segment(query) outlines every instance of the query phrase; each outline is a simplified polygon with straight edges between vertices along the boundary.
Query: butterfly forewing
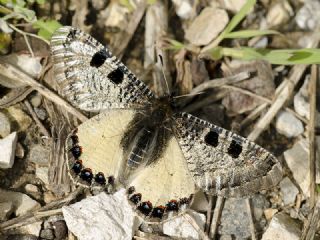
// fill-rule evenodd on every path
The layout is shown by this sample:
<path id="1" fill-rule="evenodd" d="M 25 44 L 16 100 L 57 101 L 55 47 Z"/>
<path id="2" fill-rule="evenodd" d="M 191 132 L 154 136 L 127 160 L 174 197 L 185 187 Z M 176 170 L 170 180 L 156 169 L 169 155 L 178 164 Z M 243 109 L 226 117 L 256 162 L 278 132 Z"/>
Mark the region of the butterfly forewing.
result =
<path id="1" fill-rule="evenodd" d="M 67 26 L 59 29 L 54 33 L 51 42 L 51 47 L 54 64 L 55 76 L 57 81 L 60 85 L 61 93 L 64 96 L 75 106 L 83 110 L 90 111 L 100 111 L 104 109 L 115 108 L 138 108 L 149 104 L 154 95 L 145 84 L 136 78 L 116 57 L 112 56 L 111 52 L 89 35 L 77 29 Z"/>
<path id="2" fill-rule="evenodd" d="M 281 166 L 277 159 L 270 153 L 258 145 L 238 135 L 186 113 L 177 113 L 173 118 L 173 129 L 186 160 L 190 172 L 194 179 L 197 186 L 207 192 L 227 197 L 236 197 L 249 195 L 260 190 L 269 188 L 276 185 L 280 180 L 282 176 Z"/>

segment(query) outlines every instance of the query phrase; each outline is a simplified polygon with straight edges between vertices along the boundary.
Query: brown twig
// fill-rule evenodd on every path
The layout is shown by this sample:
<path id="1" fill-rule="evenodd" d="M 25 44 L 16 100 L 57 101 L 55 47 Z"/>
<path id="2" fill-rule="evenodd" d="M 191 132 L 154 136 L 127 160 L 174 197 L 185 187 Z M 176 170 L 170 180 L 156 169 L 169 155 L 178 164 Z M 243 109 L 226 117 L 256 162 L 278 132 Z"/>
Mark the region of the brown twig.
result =
<path id="1" fill-rule="evenodd" d="M 1 73 L 7 77 L 16 81 L 22 81 L 29 85 L 36 90 L 41 94 L 66 110 L 70 113 L 77 117 L 81 122 L 88 120 L 86 116 L 76 109 L 70 104 L 63 99 L 52 91 L 40 83 L 21 71 L 16 68 L 10 64 L 1 61 L 0 65 L 0 69 Z"/>
<path id="2" fill-rule="evenodd" d="M 221 197 L 217 197 L 217 201 L 216 202 L 211 224 L 209 234 L 210 239 L 214 239 L 218 228 L 219 223 L 219 219 L 220 219 L 223 207 L 224 206 L 225 198 Z"/>
<path id="3" fill-rule="evenodd" d="M 310 119 L 308 127 L 309 147 L 309 151 L 310 173 L 310 208 L 314 208 L 313 207 L 315 203 L 316 189 L 315 183 L 316 179 L 316 155 L 315 134 L 316 110 L 316 85 L 318 77 L 318 70 L 316 65 L 313 65 L 311 69 L 311 77 L 309 85 L 310 107 Z"/>
<path id="4" fill-rule="evenodd" d="M 44 135 L 45 136 L 49 137 L 51 136 L 47 129 L 44 126 L 34 111 L 34 110 L 28 100 L 24 100 L 24 103 L 26 106 L 33 119 L 36 123 L 40 129 L 40 130 Z"/>

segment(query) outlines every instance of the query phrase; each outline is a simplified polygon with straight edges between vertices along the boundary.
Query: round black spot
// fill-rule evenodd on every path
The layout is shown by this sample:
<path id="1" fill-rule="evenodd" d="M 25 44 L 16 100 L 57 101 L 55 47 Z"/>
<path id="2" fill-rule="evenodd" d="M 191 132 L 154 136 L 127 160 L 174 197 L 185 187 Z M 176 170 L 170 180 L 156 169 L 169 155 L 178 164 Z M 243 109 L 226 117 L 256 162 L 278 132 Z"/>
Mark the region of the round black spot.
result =
<path id="1" fill-rule="evenodd" d="M 101 172 L 100 172 L 96 174 L 95 177 L 95 182 L 97 182 L 99 184 L 104 185 L 106 182 L 106 180 L 103 173 Z"/>
<path id="2" fill-rule="evenodd" d="M 108 182 L 111 186 L 112 185 L 115 183 L 115 178 L 113 176 L 109 176 L 108 178 Z"/>
<path id="3" fill-rule="evenodd" d="M 163 216 L 165 209 L 163 206 L 159 206 L 154 208 L 153 208 L 151 216 L 155 218 L 160 218 L 160 220 Z"/>
<path id="4" fill-rule="evenodd" d="M 91 169 L 87 168 L 85 169 L 83 169 L 80 174 L 80 178 L 85 181 L 89 183 L 91 183 L 93 176 Z"/>
<path id="5" fill-rule="evenodd" d="M 128 194 L 132 194 L 135 190 L 134 186 L 132 186 L 128 188 Z"/>
<path id="6" fill-rule="evenodd" d="M 239 157 L 240 153 L 242 152 L 242 148 L 241 144 L 234 140 L 233 139 L 228 149 L 228 153 L 232 158 L 236 158 Z"/>
<path id="7" fill-rule="evenodd" d="M 134 204 L 138 204 L 141 200 L 141 196 L 142 197 L 140 193 L 136 193 L 138 194 L 135 194 L 130 197 L 130 201 L 134 203 Z"/>
<path id="8" fill-rule="evenodd" d="M 99 51 L 94 54 L 90 62 L 90 66 L 98 68 L 99 67 L 104 64 L 104 63 L 109 56 L 108 55 L 106 51 L 106 49 L 103 49 Z"/>
<path id="9" fill-rule="evenodd" d="M 79 146 L 75 146 L 71 148 L 72 156 L 73 154 L 74 158 L 78 159 L 80 156 L 82 152 L 82 148 Z"/>
<path id="10" fill-rule="evenodd" d="M 166 205 L 166 209 L 169 211 L 178 211 L 179 209 L 179 205 L 177 201 L 176 200 L 173 200 L 169 201 Z"/>
<path id="11" fill-rule="evenodd" d="M 107 75 L 107 76 L 114 84 L 118 84 L 122 83 L 124 76 L 124 75 L 121 69 L 119 68 L 118 68 L 114 70 Z"/>
<path id="12" fill-rule="evenodd" d="M 73 145 L 76 145 L 79 141 L 78 136 L 76 135 L 72 135 L 71 138 Z"/>
<path id="13" fill-rule="evenodd" d="M 206 143 L 214 147 L 216 147 L 218 144 L 219 135 L 218 133 L 214 131 L 210 131 L 209 134 L 208 132 L 204 139 Z"/>
<path id="14" fill-rule="evenodd" d="M 149 215 L 152 210 L 152 205 L 150 201 L 146 201 L 148 202 L 143 202 L 139 205 L 138 210 L 139 208 L 140 212 L 147 216 L 148 215 Z"/>
<path id="15" fill-rule="evenodd" d="M 75 174 L 79 174 L 81 172 L 82 166 L 82 162 L 83 161 L 79 160 L 77 161 L 73 164 L 72 169 L 75 173 Z"/>

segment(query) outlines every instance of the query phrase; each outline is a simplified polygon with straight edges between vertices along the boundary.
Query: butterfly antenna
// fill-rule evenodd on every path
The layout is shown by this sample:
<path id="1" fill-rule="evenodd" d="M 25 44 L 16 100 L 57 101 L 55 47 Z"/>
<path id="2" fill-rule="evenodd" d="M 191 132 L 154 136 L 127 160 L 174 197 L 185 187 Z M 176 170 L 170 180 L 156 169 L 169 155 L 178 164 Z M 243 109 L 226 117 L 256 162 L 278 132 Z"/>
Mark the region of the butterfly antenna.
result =
<path id="1" fill-rule="evenodd" d="M 199 95 L 205 93 L 203 92 L 198 92 L 196 93 L 192 93 L 176 96 L 173 97 L 174 99 L 179 98 L 193 96 Z"/>
<path id="2" fill-rule="evenodd" d="M 170 91 L 167 79 L 164 71 L 164 67 L 163 58 L 161 54 L 158 55 L 161 63 L 161 69 L 165 82 L 167 88 L 167 92 L 168 96 L 170 95 Z"/>

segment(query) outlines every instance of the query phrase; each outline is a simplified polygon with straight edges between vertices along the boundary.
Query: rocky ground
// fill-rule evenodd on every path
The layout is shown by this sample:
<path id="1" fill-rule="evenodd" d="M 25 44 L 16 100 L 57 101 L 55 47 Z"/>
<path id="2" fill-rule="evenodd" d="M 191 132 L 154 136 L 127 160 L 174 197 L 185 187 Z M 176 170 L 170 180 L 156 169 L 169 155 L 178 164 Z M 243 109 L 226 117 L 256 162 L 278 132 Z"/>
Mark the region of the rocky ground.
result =
<path id="1" fill-rule="evenodd" d="M 122 59 L 127 66 L 156 92 L 162 92 L 159 80 L 163 69 L 168 80 L 179 94 L 206 91 L 185 105 L 186 111 L 255 141 L 272 152 L 282 163 L 284 171 L 283 179 L 276 188 L 255 194 L 249 199 L 223 198 L 205 195 L 202 191 L 196 194 L 189 210 L 161 223 L 149 224 L 138 217 L 126 201 L 125 193 L 121 190 L 114 195 L 95 193 L 75 187 L 71 182 L 66 170 L 64 156 L 64 140 L 71 129 L 90 117 L 88 113 L 80 112 L 59 96 L 52 68 L 49 46 L 47 42 L 27 33 L 36 33 L 33 28 L 20 19 L 12 23 L 20 30 L 9 31 L 10 43 L 1 49 L 0 69 L 0 239 L 148 239 L 315 239 L 319 238 L 320 201 L 318 197 L 319 171 L 318 162 L 319 124 L 319 107 L 314 103 L 319 97 L 318 67 L 309 65 L 274 65 L 261 60 L 249 61 L 227 57 L 217 60 L 202 58 L 201 50 L 211 45 L 246 1 L 233 0 L 205 1 L 173 0 L 164 4 L 160 1 L 124 1 L 72 0 L 28 5 L 40 17 L 50 17 L 57 20 L 62 24 L 79 27 L 110 47 L 113 53 Z M 272 29 L 283 33 L 246 39 L 225 39 L 220 45 L 231 48 L 242 46 L 279 49 L 318 47 L 319 38 L 315 31 L 320 28 L 320 4 L 318 0 L 282 1 L 260 0 L 239 25 L 237 29 Z M 160 68 L 154 56 L 161 53 L 165 64 Z M 183 47 L 168 39 L 175 39 L 182 43 Z M 1 18 L 0 27 L 5 32 L 5 27 Z"/>

